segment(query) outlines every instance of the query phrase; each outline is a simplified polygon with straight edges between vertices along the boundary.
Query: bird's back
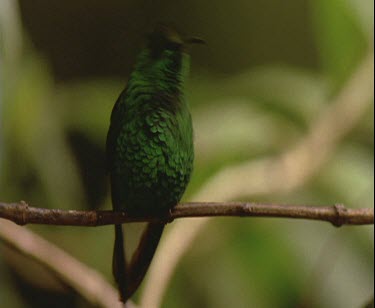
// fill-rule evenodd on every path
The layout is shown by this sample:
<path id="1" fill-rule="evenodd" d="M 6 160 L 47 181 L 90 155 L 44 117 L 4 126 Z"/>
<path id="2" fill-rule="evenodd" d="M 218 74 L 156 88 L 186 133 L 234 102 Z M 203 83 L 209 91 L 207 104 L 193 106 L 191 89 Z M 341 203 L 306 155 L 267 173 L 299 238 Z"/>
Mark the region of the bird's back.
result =
<path id="1" fill-rule="evenodd" d="M 123 209 L 135 214 L 158 212 L 167 210 L 175 205 L 180 199 L 189 181 L 193 165 L 193 143 L 191 117 L 186 103 L 182 95 L 169 95 L 162 86 L 154 84 L 153 78 L 145 78 L 141 81 L 134 79 L 141 76 L 135 75 L 129 81 L 128 86 L 120 96 L 112 112 L 111 124 L 107 140 L 107 151 L 111 177 L 112 193 L 115 209 Z"/>

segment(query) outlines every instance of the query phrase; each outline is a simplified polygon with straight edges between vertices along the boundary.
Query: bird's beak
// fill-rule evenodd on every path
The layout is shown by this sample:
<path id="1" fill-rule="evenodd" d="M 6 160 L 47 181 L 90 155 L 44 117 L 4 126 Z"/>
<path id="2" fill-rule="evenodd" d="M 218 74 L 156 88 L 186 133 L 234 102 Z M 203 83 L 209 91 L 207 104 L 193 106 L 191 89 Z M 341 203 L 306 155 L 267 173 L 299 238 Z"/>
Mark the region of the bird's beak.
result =
<path id="1" fill-rule="evenodd" d="M 190 37 L 186 39 L 185 38 L 184 43 L 188 45 L 195 44 L 206 44 L 206 41 L 201 38 L 197 37 Z"/>

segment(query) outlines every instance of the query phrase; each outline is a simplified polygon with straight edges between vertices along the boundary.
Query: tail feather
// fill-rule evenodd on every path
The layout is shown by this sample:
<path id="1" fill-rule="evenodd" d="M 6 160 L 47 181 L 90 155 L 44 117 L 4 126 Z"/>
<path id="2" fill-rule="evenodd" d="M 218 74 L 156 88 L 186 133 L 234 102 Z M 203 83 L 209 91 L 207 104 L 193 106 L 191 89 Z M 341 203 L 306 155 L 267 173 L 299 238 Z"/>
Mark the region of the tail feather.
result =
<path id="1" fill-rule="evenodd" d="M 138 288 L 144 278 L 153 258 L 160 240 L 165 224 L 161 223 L 149 223 L 146 228 L 142 235 L 140 242 L 132 258 L 130 263 L 128 276 L 129 282 L 127 291 L 127 295 L 126 299 L 130 298 Z"/>
<path id="2" fill-rule="evenodd" d="M 114 250 L 113 254 L 112 267 L 113 275 L 118 286 L 121 301 L 126 302 L 127 298 L 128 279 L 127 266 L 125 254 L 124 249 L 124 238 L 123 234 L 122 225 L 115 225 L 115 239 Z"/>

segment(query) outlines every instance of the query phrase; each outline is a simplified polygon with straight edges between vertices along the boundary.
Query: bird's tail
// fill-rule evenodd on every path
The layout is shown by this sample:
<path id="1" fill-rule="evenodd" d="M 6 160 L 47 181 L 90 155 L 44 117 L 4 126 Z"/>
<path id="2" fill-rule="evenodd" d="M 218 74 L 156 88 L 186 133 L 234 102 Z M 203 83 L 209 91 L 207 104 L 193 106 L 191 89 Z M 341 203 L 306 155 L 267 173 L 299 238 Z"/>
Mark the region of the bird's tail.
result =
<path id="1" fill-rule="evenodd" d="M 127 265 L 124 248 L 124 239 L 122 225 L 115 225 L 115 241 L 112 267 L 113 265 L 113 274 L 119 289 L 121 301 L 125 303 L 134 293 L 138 288 L 146 274 L 156 250 L 162 234 L 165 224 L 161 223 L 149 223 L 143 233 L 139 244 L 133 256 L 129 265 Z"/>
<path id="2" fill-rule="evenodd" d="M 115 225 L 115 240 L 113 256 L 112 263 L 112 269 L 113 275 L 118 286 L 120 294 L 120 299 L 125 303 L 127 299 L 127 290 L 128 284 L 127 280 L 128 280 L 127 266 L 124 248 L 124 238 L 123 234 L 122 225 Z"/>
<path id="3" fill-rule="evenodd" d="M 146 228 L 142 235 L 140 242 L 132 258 L 130 263 L 128 276 L 127 297 L 126 299 L 130 298 L 138 288 L 146 274 L 155 253 L 163 231 L 165 226 L 165 223 L 149 223 Z"/>

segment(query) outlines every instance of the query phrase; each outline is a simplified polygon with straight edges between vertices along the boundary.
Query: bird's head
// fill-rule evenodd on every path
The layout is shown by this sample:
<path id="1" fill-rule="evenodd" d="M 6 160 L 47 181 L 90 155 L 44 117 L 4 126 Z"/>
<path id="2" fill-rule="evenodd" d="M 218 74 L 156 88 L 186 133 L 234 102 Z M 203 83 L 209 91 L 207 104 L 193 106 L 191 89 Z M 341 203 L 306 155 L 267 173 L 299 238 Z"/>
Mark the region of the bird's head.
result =
<path id="1" fill-rule="evenodd" d="M 151 50 L 157 54 L 167 49 L 168 50 L 183 51 L 187 49 L 190 45 L 195 44 L 201 44 L 205 43 L 203 39 L 196 37 L 185 37 L 181 35 L 175 30 L 171 27 L 163 24 L 158 24 L 154 29 L 148 36 L 148 46 Z"/>

